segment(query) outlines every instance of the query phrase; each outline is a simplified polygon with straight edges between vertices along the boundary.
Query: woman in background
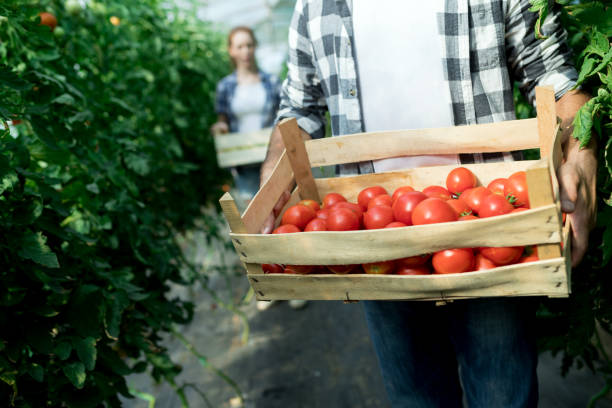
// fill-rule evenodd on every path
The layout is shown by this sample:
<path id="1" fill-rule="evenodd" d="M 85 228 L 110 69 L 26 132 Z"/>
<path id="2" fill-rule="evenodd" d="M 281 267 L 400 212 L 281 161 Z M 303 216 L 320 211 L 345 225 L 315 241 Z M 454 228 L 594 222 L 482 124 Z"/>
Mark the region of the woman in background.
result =
<path id="1" fill-rule="evenodd" d="M 216 112 L 218 116 L 217 122 L 210 128 L 214 135 L 226 133 L 244 133 L 256 131 L 273 125 L 280 100 L 280 83 L 276 77 L 260 70 L 257 66 L 255 59 L 255 48 L 257 44 L 253 31 L 249 28 L 244 26 L 239 26 L 232 29 L 228 36 L 228 51 L 235 71 L 220 81 L 217 87 L 216 100 Z M 243 200 L 248 201 L 257 193 L 260 183 L 260 164 L 236 166 L 231 169 L 238 192 Z M 306 306 L 306 301 L 292 299 L 289 303 L 292 308 L 298 309 Z M 258 310 L 265 310 L 275 302 L 257 301 Z"/>
<path id="2" fill-rule="evenodd" d="M 210 128 L 214 134 L 254 132 L 273 125 L 280 98 L 280 83 L 276 77 L 258 69 L 255 59 L 255 48 L 257 44 L 253 31 L 249 27 L 239 26 L 231 30 L 228 36 L 228 51 L 235 71 L 220 81 L 217 86 L 216 103 L 217 122 Z M 260 164 L 251 164 L 234 167 L 231 170 L 240 198 L 245 201 L 250 200 L 257 192 L 260 182 Z"/>

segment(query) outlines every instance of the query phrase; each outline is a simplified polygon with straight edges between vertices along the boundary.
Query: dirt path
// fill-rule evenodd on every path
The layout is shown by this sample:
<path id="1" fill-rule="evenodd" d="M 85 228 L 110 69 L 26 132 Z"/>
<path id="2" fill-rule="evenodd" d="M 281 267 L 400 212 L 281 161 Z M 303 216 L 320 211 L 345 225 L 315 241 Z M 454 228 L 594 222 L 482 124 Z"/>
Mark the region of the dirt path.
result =
<path id="1" fill-rule="evenodd" d="M 197 289 L 189 290 L 176 288 L 174 295 L 191 298 L 197 306 L 193 323 L 182 328 L 183 335 L 215 366 L 221 369 L 238 384 L 245 397 L 245 408 L 380 408 L 389 406 L 367 330 L 361 305 L 330 301 L 310 302 L 304 310 L 293 310 L 284 302 L 278 302 L 265 311 L 257 311 L 254 299 L 240 309 L 248 319 L 250 332 L 247 344 L 242 343 L 244 325 L 238 316 L 222 308 L 208 295 Z M 564 380 L 559 373 L 560 359 L 546 354 L 541 356 L 538 371 L 540 386 L 540 408 L 586 407 L 590 397 L 601 389 L 603 381 L 586 370 L 574 371 Z M 217 376 L 203 367 L 194 356 L 177 339 L 168 339 L 167 343 L 173 360 L 184 367 L 177 384 L 191 383 L 204 392 L 213 408 L 231 408 L 240 406 L 231 387 Z M 128 378 L 129 385 L 135 389 L 156 396 L 155 408 L 173 408 L 181 406 L 178 398 L 168 385 L 154 385 L 148 375 L 138 375 Z M 236 301 L 248 291 L 248 283 L 239 268 L 229 281 L 213 272 L 208 284 L 223 297 L 228 298 L 227 283 L 231 283 L 232 295 Z M 219 262 L 231 263 L 236 261 L 235 254 L 220 247 L 208 249 L 199 244 L 188 250 L 193 258 L 210 266 L 208 271 L 214 271 Z M 187 395 L 191 407 L 206 407 L 204 399 L 190 388 Z M 124 401 L 124 406 L 130 408 L 147 408 L 147 401 L 134 399 Z M 597 407 L 612 408 L 611 400 L 605 400 Z M 190 238 L 200 243 L 205 241 L 202 236 L 195 235 Z"/>

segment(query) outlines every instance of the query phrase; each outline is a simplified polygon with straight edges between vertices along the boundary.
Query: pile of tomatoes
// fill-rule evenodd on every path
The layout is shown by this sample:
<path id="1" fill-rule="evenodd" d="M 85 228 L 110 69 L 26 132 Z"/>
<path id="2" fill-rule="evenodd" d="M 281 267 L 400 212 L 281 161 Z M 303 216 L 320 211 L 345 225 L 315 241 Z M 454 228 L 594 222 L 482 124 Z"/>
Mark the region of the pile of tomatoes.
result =
<path id="1" fill-rule="evenodd" d="M 349 202 L 339 193 L 328 193 L 320 204 L 313 200 L 303 200 L 287 209 L 282 215 L 281 225 L 272 232 L 276 234 L 316 231 L 348 231 L 366 229 L 394 228 L 446 222 L 463 221 L 496 216 L 529 209 L 526 175 L 525 171 L 519 171 L 506 178 L 495 179 L 486 186 L 479 186 L 476 176 L 466 167 L 456 167 L 446 177 L 446 187 L 435 185 L 417 191 L 410 186 L 401 186 L 391 194 L 381 186 L 374 186 L 363 189 L 358 195 L 356 203 Z M 263 264 L 265 273 L 295 273 L 299 274 L 316 273 L 354 273 L 414 275 L 459 273 L 488 269 L 520 262 L 530 262 L 538 259 L 535 247 L 516 246 L 512 247 L 493 247 L 448 249 L 434 253 L 375 263 L 356 265 L 314 266 Z"/>

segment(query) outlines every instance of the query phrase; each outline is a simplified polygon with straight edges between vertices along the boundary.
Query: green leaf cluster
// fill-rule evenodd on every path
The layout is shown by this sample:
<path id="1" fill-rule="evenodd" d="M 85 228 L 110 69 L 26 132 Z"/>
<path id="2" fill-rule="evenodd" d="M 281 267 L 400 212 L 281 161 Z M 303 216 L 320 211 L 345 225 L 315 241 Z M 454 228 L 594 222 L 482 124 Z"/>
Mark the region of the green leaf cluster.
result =
<path id="1" fill-rule="evenodd" d="M 192 318 L 192 304 L 178 299 L 168 299 L 169 282 L 190 283 L 175 235 L 205 217 L 201 209 L 218 198 L 228 175 L 217 167 L 213 140 L 208 130 L 215 119 L 213 105 L 216 82 L 229 71 L 224 39 L 209 24 L 165 6 L 169 3 L 157 0 L 93 0 L 86 2 L 55 0 L 4 0 L 0 2 L 0 406 L 38 407 L 49 406 L 120 406 L 118 394 L 130 397 L 124 376 L 148 370 L 158 379 L 172 382 L 179 370 L 160 343 L 163 334 Z M 58 27 L 53 31 L 39 24 L 38 12 L 49 11 L 57 17 Z"/>

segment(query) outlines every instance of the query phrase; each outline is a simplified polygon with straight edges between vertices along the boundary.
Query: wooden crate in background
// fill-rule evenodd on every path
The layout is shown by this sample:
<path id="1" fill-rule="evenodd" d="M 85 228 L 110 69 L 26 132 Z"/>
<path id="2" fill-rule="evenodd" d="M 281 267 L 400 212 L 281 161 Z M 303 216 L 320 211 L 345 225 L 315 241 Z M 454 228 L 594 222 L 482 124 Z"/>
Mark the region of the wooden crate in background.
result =
<path id="1" fill-rule="evenodd" d="M 364 133 L 302 142 L 296 120 L 290 118 L 279 125 L 286 148 L 272 174 L 241 216 L 231 196 L 227 193 L 219 200 L 231 230 L 230 236 L 258 299 L 364 300 L 387 299 L 442 300 L 497 296 L 532 296 L 567 297 L 570 292 L 570 224 L 561 222 L 558 185 L 555 172 L 562 160 L 559 128 L 555 112 L 554 91 L 549 88 L 537 88 L 536 93 L 538 118 L 447 128 Z M 519 150 L 539 147 L 542 159 L 538 160 L 464 165 L 476 174 L 481 185 L 486 185 L 495 178 L 506 177 L 519 170 L 526 170 L 531 209 L 523 212 L 470 221 L 413 226 L 389 229 L 338 232 L 334 231 L 267 235 L 258 233 L 282 192 L 298 184 L 285 208 L 303 199 L 319 200 L 329 192 L 338 192 L 354 203 L 362 188 L 380 184 L 391 192 L 401 185 L 410 185 L 418 191 L 429 185 L 444 185 L 447 174 L 456 166 L 437 166 L 356 176 L 314 179 L 310 168 L 315 167 L 408 155 L 490 152 Z M 540 261 L 504 266 L 489 270 L 458 274 L 415 276 L 352 274 L 345 275 L 325 274 L 298 275 L 290 274 L 263 274 L 262 263 L 297 265 L 334 265 L 367 263 L 401 258 L 450 248 L 519 245 L 537 245 Z"/>
<path id="2" fill-rule="evenodd" d="M 233 133 L 216 135 L 214 139 L 217 156 L 218 165 L 222 168 L 227 168 L 242 165 L 262 163 L 265 158 L 268 144 L 272 130 L 271 128 L 265 128 L 258 131 L 247 133 Z"/>

